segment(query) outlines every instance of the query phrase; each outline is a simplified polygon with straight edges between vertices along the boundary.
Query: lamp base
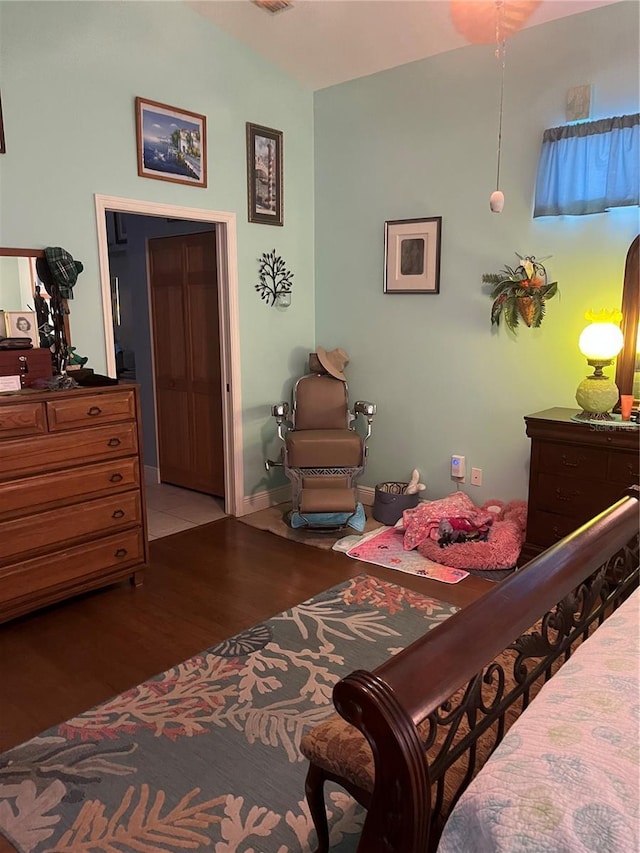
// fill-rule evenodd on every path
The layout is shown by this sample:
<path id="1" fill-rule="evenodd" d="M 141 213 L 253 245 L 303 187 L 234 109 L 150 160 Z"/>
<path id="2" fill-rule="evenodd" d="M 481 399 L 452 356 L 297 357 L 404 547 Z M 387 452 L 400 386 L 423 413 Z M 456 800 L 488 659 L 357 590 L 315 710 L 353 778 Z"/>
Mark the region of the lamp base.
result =
<path id="1" fill-rule="evenodd" d="M 576 393 L 576 400 L 583 411 L 579 418 L 586 420 L 612 420 L 611 416 L 608 414 L 618 400 L 619 395 L 617 386 L 607 375 L 593 375 L 585 378 L 578 386 Z"/>
<path id="2" fill-rule="evenodd" d="M 578 420 L 591 421 L 597 420 L 598 421 L 612 421 L 616 419 L 608 412 L 591 412 L 582 410 L 583 411 L 575 415 L 574 419 Z"/>

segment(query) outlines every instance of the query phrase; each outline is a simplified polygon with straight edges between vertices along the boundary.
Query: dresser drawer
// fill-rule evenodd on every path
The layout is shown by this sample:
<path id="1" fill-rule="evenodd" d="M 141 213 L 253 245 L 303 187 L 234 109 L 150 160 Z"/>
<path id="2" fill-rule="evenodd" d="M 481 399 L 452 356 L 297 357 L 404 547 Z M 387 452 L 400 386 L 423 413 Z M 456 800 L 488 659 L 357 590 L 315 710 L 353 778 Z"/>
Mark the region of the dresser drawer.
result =
<path id="1" fill-rule="evenodd" d="M 24 436 L 41 434 L 46 432 L 46 424 L 45 407 L 43 403 L 33 402 L 19 403 L 0 407 L 0 439 L 8 438 L 14 436 Z"/>
<path id="2" fill-rule="evenodd" d="M 582 523 L 604 509 L 620 497 L 623 491 L 617 484 L 581 479 L 574 477 L 560 477 L 556 475 L 540 474 L 537 478 L 537 491 L 535 504 L 532 509 L 543 508 L 550 513 L 562 515 Z"/>
<path id="3" fill-rule="evenodd" d="M 28 443 L 18 440 L 5 441 L 0 444 L 0 478 L 4 479 L 25 474 L 62 469 L 84 462 L 92 462 L 136 454 L 138 450 L 136 423 L 125 423 L 96 427 L 71 433 L 60 433 L 34 437 Z"/>
<path id="4" fill-rule="evenodd" d="M 539 468 L 541 472 L 561 477 L 576 477 L 593 480 L 606 480 L 607 470 L 606 455 L 597 447 L 574 445 L 561 443 L 541 442 L 539 446 Z"/>
<path id="5" fill-rule="evenodd" d="M 81 588 L 90 588 L 97 584 L 91 582 L 109 583 L 109 573 L 116 575 L 129 566 L 140 565 L 144 560 L 144 544 L 141 529 L 125 531 L 96 540 L 86 544 L 54 552 L 42 557 L 14 563 L 0 568 L 0 605 L 44 592 L 49 601 L 68 596 L 75 581 Z M 15 612 L 25 612 L 32 607 L 22 607 Z M 56 589 L 66 592 L 56 596 Z"/>
<path id="6" fill-rule="evenodd" d="M 139 487 L 140 480 L 138 459 L 134 456 L 47 474 L 8 481 L 0 486 L 0 519 L 43 510 L 53 504 L 66 503 L 71 500 L 75 502 L 88 498 L 119 492 Z"/>
<path id="7" fill-rule="evenodd" d="M 608 479 L 613 482 L 628 486 L 639 483 L 640 479 L 640 461 L 639 454 L 637 451 L 632 453 L 620 452 L 609 452 L 608 457 Z"/>
<path id="8" fill-rule="evenodd" d="M 528 514 L 526 541 L 542 548 L 546 548 L 554 544 L 577 528 L 584 522 L 579 522 L 575 519 L 542 511 L 533 511 Z"/>
<path id="9" fill-rule="evenodd" d="M 50 431 L 54 432 L 102 423 L 117 422 L 136 418 L 134 393 L 128 389 L 120 392 L 84 397 L 62 396 L 58 399 L 47 402 L 47 416 Z"/>
<path id="10" fill-rule="evenodd" d="M 139 491 L 132 491 L 90 501 L 70 507 L 64 507 L 6 521 L 0 523 L 0 561 L 5 561 L 21 553 L 25 553 L 60 544 L 68 540 L 88 537 L 97 534 L 105 534 L 124 527 L 138 526 L 142 524 L 142 511 Z"/>

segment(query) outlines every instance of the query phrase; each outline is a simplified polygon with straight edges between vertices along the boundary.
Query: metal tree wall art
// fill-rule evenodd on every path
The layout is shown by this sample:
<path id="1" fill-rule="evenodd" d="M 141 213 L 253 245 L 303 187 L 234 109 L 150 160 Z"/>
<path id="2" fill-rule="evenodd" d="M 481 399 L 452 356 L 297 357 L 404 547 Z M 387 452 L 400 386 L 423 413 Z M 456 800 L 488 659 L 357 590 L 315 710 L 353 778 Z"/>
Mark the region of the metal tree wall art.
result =
<path id="1" fill-rule="evenodd" d="M 291 294 L 293 273 L 287 270 L 283 259 L 277 255 L 275 249 L 268 253 L 264 253 L 259 260 L 260 265 L 259 274 L 260 282 L 254 286 L 262 299 L 272 306 L 286 295 Z"/>

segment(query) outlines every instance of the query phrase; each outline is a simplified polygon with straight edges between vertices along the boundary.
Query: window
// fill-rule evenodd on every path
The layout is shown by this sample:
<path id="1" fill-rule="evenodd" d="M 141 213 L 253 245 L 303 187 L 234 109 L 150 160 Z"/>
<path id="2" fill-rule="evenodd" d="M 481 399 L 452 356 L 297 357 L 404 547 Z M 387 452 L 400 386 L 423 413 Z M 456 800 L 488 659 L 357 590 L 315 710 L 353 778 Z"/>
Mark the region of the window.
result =
<path id="1" fill-rule="evenodd" d="M 603 212 L 611 208 L 640 204 L 640 114 L 635 114 L 552 128 L 544 132 L 536 183 L 534 217 L 568 215 L 582 215 Z"/>

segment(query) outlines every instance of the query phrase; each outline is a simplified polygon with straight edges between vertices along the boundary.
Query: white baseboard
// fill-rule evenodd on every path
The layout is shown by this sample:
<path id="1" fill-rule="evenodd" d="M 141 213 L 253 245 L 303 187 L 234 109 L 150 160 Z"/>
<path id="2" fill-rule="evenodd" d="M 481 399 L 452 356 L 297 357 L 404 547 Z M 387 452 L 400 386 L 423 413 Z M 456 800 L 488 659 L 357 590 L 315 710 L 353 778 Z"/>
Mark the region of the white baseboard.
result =
<path id="1" fill-rule="evenodd" d="M 360 500 L 364 505 L 369 506 L 373 506 L 375 498 L 375 487 L 362 486 L 358 486 L 358 495 Z"/>
<path id="2" fill-rule="evenodd" d="M 286 485 L 272 490 L 266 490 L 249 495 L 244 496 L 242 504 L 242 515 L 244 515 L 264 509 L 287 501 L 291 499 L 291 485 Z M 366 506 L 373 506 L 375 495 L 375 487 L 359 486 L 358 491 L 359 500 Z"/>
<path id="3" fill-rule="evenodd" d="M 151 466 L 144 465 L 144 479 L 146 485 L 150 485 L 160 483 L 160 475 L 159 468 Z"/>
<path id="4" fill-rule="evenodd" d="M 249 495 L 244 495 L 242 503 L 242 515 L 262 510 L 274 505 L 285 502 L 291 499 L 291 486 L 286 485 L 272 490 L 266 490 Z"/>

